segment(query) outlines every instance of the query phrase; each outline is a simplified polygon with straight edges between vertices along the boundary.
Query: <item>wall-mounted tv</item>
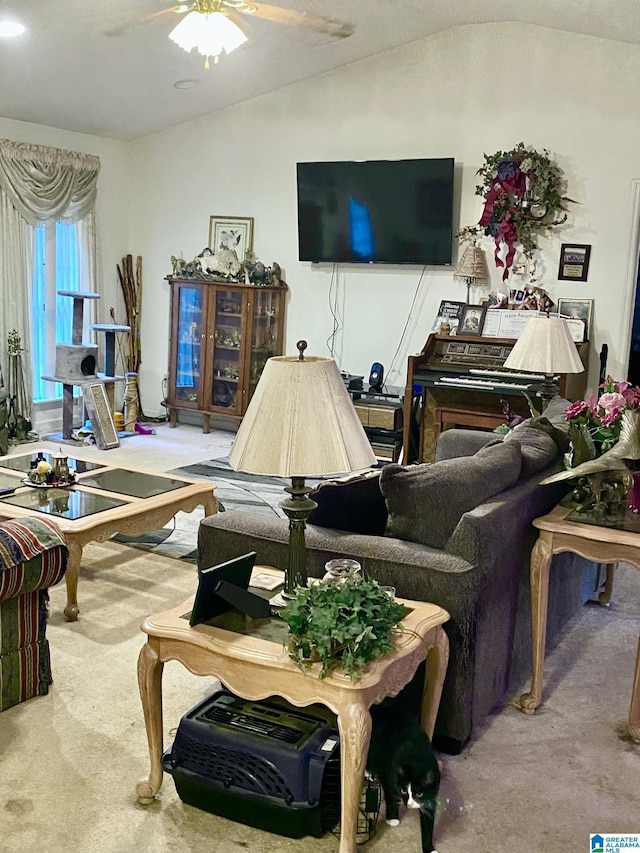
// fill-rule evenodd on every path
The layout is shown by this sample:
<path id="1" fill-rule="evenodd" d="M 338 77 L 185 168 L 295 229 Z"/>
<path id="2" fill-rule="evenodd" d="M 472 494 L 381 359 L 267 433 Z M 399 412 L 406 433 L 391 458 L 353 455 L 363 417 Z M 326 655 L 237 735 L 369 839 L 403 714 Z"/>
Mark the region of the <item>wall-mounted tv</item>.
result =
<path id="1" fill-rule="evenodd" d="M 305 162 L 297 164 L 299 260 L 317 262 L 378 263 L 429 265 L 450 265 L 452 260 L 454 159 L 450 158 L 330 162 Z"/>

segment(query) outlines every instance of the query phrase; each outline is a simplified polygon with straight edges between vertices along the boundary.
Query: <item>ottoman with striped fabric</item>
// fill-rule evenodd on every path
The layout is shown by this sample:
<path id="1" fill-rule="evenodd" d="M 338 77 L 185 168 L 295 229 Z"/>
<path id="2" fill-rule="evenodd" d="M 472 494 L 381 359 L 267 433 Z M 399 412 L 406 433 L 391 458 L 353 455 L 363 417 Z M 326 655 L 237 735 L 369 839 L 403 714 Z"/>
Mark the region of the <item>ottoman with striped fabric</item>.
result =
<path id="1" fill-rule="evenodd" d="M 46 694 L 52 681 L 49 648 L 46 632 L 48 588 L 58 583 L 63 577 L 67 566 L 68 550 L 62 533 L 54 523 L 45 519 L 26 518 L 19 521 L 0 521 L 0 712 L 33 696 Z"/>

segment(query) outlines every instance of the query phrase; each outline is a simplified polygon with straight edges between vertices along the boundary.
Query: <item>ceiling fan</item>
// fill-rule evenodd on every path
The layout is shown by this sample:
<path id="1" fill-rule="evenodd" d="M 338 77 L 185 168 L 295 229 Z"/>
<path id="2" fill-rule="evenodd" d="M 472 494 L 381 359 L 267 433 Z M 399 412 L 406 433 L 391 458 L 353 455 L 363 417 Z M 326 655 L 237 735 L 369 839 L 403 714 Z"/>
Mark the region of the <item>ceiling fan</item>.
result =
<path id="1" fill-rule="evenodd" d="M 305 27 L 334 38 L 346 38 L 354 32 L 354 25 L 331 18 L 318 16 L 259 2 L 249 2 L 245 0 L 190 0 L 190 2 L 173 5 L 154 13 L 139 21 L 129 23 L 110 31 L 111 36 L 121 34 L 137 23 L 159 22 L 177 14 L 181 16 L 180 20 L 168 36 L 188 53 L 195 48 L 206 58 L 205 67 L 209 67 L 209 56 L 217 63 L 221 53 L 229 53 L 248 40 L 241 28 L 242 16 L 252 16 L 284 25 Z"/>

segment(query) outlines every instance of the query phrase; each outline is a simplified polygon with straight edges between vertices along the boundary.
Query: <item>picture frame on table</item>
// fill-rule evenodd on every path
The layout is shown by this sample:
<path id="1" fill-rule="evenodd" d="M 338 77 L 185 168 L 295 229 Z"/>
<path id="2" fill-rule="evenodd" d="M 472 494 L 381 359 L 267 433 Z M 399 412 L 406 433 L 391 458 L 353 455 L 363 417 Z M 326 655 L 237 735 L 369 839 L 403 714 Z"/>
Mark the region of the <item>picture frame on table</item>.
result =
<path id="1" fill-rule="evenodd" d="M 458 330 L 459 335 L 481 336 L 484 324 L 485 314 L 487 309 L 485 305 L 466 304 L 462 310 Z"/>
<path id="2" fill-rule="evenodd" d="M 587 341 L 591 333 L 593 316 L 594 299 L 589 299 L 559 298 L 557 305 L 557 310 L 559 315 L 572 320 L 581 320 L 584 324 L 585 333 L 584 340 Z"/>
<path id="3" fill-rule="evenodd" d="M 253 217 L 243 217 L 221 216 L 211 215 L 209 226 L 209 247 L 213 253 L 226 249 L 234 251 L 241 262 L 245 260 L 246 254 L 253 250 L 253 235 L 254 221 Z"/>
<path id="4" fill-rule="evenodd" d="M 455 335 L 458 330 L 461 315 L 466 303 L 448 300 L 442 300 L 436 318 L 432 327 L 432 332 L 451 335 Z"/>
<path id="5" fill-rule="evenodd" d="M 591 246 L 590 244 L 561 244 L 560 257 L 558 276 L 558 280 L 564 280 L 586 282 L 588 274 Z"/>

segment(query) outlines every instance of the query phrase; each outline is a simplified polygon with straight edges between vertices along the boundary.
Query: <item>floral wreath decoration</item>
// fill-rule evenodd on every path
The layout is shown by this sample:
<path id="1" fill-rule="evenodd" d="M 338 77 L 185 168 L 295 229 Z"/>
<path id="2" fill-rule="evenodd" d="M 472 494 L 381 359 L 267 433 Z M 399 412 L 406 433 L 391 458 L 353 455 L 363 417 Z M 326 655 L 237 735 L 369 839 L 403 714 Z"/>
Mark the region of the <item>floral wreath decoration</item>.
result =
<path id="1" fill-rule="evenodd" d="M 477 226 L 463 229 L 459 236 L 469 237 L 471 232 L 493 237 L 495 244 L 494 258 L 497 267 L 504 267 L 502 280 L 506 281 L 513 265 L 517 243 L 521 243 L 525 256 L 530 258 L 537 245 L 537 235 L 543 231 L 564 223 L 567 218 L 566 203 L 574 201 L 564 194 L 564 179 L 558 166 L 552 162 L 547 151 L 539 153 L 520 142 L 515 148 L 507 152 L 499 151 L 492 155 L 484 155 L 484 164 L 476 173 L 482 177 L 482 183 L 476 187 L 476 194 L 484 197 L 484 208 Z M 501 257 L 503 245 L 506 249 L 505 259 Z"/>

